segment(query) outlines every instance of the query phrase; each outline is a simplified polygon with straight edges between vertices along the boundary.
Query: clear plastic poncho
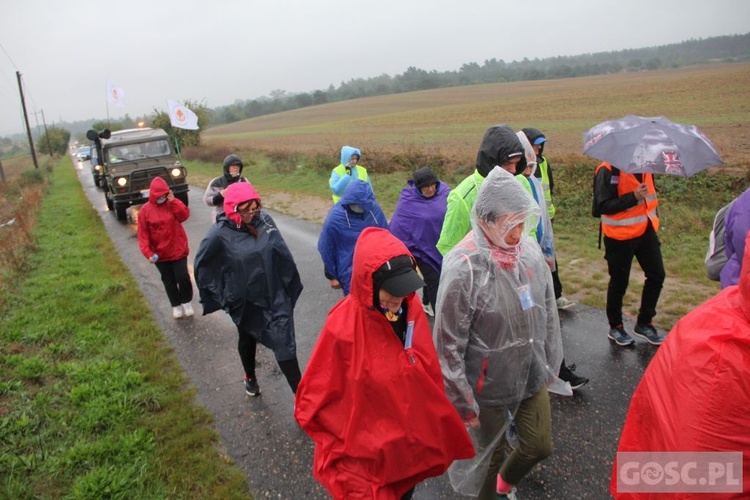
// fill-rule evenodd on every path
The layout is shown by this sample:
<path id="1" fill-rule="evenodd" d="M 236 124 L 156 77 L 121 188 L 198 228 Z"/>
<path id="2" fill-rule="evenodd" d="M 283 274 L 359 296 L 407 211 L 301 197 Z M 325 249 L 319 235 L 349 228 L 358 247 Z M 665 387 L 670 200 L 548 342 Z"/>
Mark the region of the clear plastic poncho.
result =
<path id="1" fill-rule="evenodd" d="M 546 200 L 544 196 L 544 190 L 539 179 L 535 177 L 535 173 L 538 167 L 537 157 L 530 142 L 524 132 L 520 131 L 516 133 L 524 149 L 524 155 L 527 165 L 531 167 L 531 174 L 525 179 L 530 183 L 537 194 L 537 199 L 533 200 L 539 205 L 540 211 L 540 218 L 537 224 L 536 238 L 540 246 L 545 257 L 549 259 L 554 259 L 555 254 L 554 243 L 554 238 L 551 219 L 550 219 Z"/>
<path id="2" fill-rule="evenodd" d="M 471 213 L 472 230 L 444 259 L 437 301 L 434 335 L 448 397 L 465 421 L 480 415 L 483 408 L 504 408 L 507 415 L 514 415 L 520 403 L 556 379 L 563 356 L 560 327 L 550 272 L 537 242 L 529 236 L 530 228 L 536 225 L 541 213 L 539 207 L 515 177 L 500 168 L 493 168 L 481 187 Z M 487 473 L 492 452 L 503 438 L 511 420 L 506 418 L 495 434 L 482 431 L 481 427 L 469 429 L 476 452 L 475 459 L 455 462 L 448 471 L 451 483 L 456 492 L 476 497 Z"/>

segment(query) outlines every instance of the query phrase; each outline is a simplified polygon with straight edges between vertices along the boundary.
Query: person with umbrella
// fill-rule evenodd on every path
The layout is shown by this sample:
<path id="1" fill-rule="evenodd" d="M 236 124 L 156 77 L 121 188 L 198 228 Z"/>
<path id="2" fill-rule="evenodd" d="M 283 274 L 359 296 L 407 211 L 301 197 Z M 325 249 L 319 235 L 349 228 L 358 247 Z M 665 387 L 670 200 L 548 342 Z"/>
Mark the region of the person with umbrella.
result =
<path id="1" fill-rule="evenodd" d="M 641 297 L 641 304 L 634 333 L 654 345 L 660 345 L 664 339 L 653 326 L 652 321 L 665 277 L 665 273 L 657 231 L 659 227 L 658 200 L 652 174 L 628 174 L 603 161 L 596 169 L 595 184 L 595 197 L 601 218 L 601 225 L 605 247 L 605 259 L 608 265 L 609 280 L 606 302 L 606 311 L 610 328 L 608 337 L 618 345 L 625 346 L 632 345 L 635 339 L 624 329 L 622 313 L 623 299 L 628 286 L 633 257 L 637 259 L 646 277 Z"/>
<path id="2" fill-rule="evenodd" d="M 658 201 L 652 173 L 677 175 L 687 177 L 699 171 L 722 162 L 710 140 L 695 126 L 676 123 L 663 117 L 642 117 L 629 115 L 621 119 L 606 121 L 593 127 L 584 134 L 584 154 L 604 161 L 597 167 L 595 176 L 593 213 L 600 217 L 610 280 L 608 285 L 606 310 L 610 328 L 608 337 L 619 346 L 633 345 L 634 340 L 623 327 L 622 304 L 628 284 L 633 257 L 637 259 L 646 276 L 634 334 L 654 345 L 660 345 L 665 338 L 654 327 L 652 322 L 665 277 L 665 272 L 657 233 L 659 229 Z"/>

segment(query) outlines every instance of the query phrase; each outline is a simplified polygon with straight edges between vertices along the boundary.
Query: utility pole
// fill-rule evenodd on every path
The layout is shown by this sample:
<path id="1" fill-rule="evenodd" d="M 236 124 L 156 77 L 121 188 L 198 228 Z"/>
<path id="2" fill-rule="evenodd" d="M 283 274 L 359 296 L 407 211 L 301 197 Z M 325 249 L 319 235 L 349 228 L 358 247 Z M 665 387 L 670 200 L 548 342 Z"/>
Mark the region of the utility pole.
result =
<path id="1" fill-rule="evenodd" d="M 46 140 L 48 148 L 48 153 L 51 157 L 53 154 L 53 152 L 51 148 L 50 140 L 47 128 L 45 119 L 44 114 L 42 108 L 41 112 L 43 124 L 44 127 Z"/>
<path id="2" fill-rule="evenodd" d="M 31 153 L 35 168 L 38 169 L 38 163 L 34 147 L 32 136 L 30 129 L 28 120 L 28 116 L 26 107 L 25 102 L 21 80 L 21 73 L 17 70 L 17 78 L 21 100 L 24 115 L 24 119 Z"/>

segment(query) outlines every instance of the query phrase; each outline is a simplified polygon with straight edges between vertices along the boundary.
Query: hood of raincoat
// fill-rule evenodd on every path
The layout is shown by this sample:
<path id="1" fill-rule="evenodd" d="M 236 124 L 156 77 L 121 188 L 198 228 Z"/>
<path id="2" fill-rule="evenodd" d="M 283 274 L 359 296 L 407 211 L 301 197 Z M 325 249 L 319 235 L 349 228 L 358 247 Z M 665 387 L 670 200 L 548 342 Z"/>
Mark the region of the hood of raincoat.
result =
<path id="1" fill-rule="evenodd" d="M 236 211 L 236 206 L 245 202 L 254 200 L 260 203 L 261 199 L 257 192 L 250 182 L 239 182 L 231 185 L 227 189 L 224 200 L 224 212 L 228 218 L 234 222 L 239 227 L 242 223 L 241 217 Z"/>
<path id="2" fill-rule="evenodd" d="M 357 205 L 367 213 L 375 209 L 378 204 L 371 186 L 368 182 L 357 180 L 353 180 L 346 188 L 339 203 L 342 207 L 348 207 L 351 205 Z"/>
<path id="3" fill-rule="evenodd" d="M 522 131 L 526 136 L 531 144 L 540 139 L 544 139 L 544 141 L 540 143 L 540 151 L 539 156 L 542 156 L 544 148 L 546 141 L 546 136 L 539 130 L 531 127 L 527 127 L 522 129 Z"/>
<path id="4" fill-rule="evenodd" d="M 348 146 L 343 146 L 341 150 L 341 165 L 347 165 L 351 159 L 352 156 L 356 154 L 361 161 L 361 153 L 359 149 L 354 147 Z"/>
<path id="5" fill-rule="evenodd" d="M 727 494 L 721 498 L 747 498 L 750 491 L 750 420 L 746 417 L 750 404 L 750 363 L 750 234 L 745 240 L 745 249 L 739 285 L 728 287 L 690 312 L 677 322 L 649 364 L 632 397 L 621 435 L 617 452 L 671 451 L 710 452 L 742 452 L 742 470 L 734 470 L 735 478 L 743 477 L 742 492 Z M 617 499 L 663 499 L 663 494 L 617 493 L 618 464 L 615 458 L 609 492 Z"/>
<path id="6" fill-rule="evenodd" d="M 495 222 L 510 217 L 514 220 L 522 219 L 524 223 L 523 237 L 528 237 L 533 228 L 537 226 L 541 213 L 539 206 L 514 176 L 503 169 L 499 168 L 491 171 L 480 188 L 471 212 L 472 236 L 474 242 L 477 247 L 492 252 L 494 245 L 487 239 L 491 237 L 485 224 Z"/>
<path id="7" fill-rule="evenodd" d="M 168 194 L 170 189 L 167 183 L 164 179 L 160 177 L 155 177 L 151 182 L 149 189 L 149 202 L 156 205 L 156 200 L 162 196 Z"/>
<path id="8" fill-rule="evenodd" d="M 229 173 L 229 169 L 230 165 L 235 164 L 239 164 L 240 168 L 239 172 L 241 177 L 244 165 L 240 157 L 234 154 L 230 154 L 224 159 L 223 164 L 223 170 L 224 174 L 227 178 L 231 178 Z"/>
<path id="9" fill-rule="evenodd" d="M 484 178 L 496 166 L 506 163 L 511 157 L 522 156 L 524 151 L 521 144 L 512 128 L 505 124 L 501 124 L 490 127 L 485 133 L 479 148 L 475 164 L 477 170 Z"/>
<path id="10" fill-rule="evenodd" d="M 535 173 L 538 166 L 537 157 L 529 140 L 523 132 L 519 131 L 516 134 L 523 147 L 524 154 L 516 169 L 516 174 L 522 174 L 530 164 L 531 168 L 531 172 L 530 176 L 534 176 Z"/>

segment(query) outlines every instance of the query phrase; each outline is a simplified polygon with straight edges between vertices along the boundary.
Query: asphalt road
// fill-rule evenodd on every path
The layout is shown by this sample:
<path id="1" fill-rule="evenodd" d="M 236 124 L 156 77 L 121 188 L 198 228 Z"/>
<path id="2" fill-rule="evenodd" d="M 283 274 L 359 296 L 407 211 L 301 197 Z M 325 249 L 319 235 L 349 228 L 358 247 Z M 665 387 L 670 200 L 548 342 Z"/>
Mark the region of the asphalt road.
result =
<path id="1" fill-rule="evenodd" d="M 152 311 L 196 391 L 197 401 L 212 413 L 226 452 L 247 474 L 249 487 L 255 498 L 304 499 L 328 498 L 326 492 L 312 477 L 313 444 L 297 425 L 293 417 L 293 396 L 270 351 L 261 346 L 258 350 L 258 378 L 263 394 L 256 398 L 245 397 L 242 383 L 242 369 L 236 348 L 237 332 L 229 317 L 221 311 L 203 317 L 197 291 L 194 298 L 195 318 L 174 320 L 158 272 L 139 252 L 135 224 L 119 222 L 107 210 L 102 192 L 94 186 L 89 164 L 76 165 L 82 186 L 101 218 L 123 261 L 131 271 L 151 306 Z M 525 499 L 610 498 L 608 488 L 613 459 L 630 396 L 656 348 L 638 339 L 634 347 L 618 347 L 608 342 L 606 318 L 603 311 L 580 305 L 561 313 L 566 360 L 577 365 L 577 373 L 590 378 L 591 382 L 571 397 L 552 396 L 553 436 L 554 451 L 552 456 L 535 468 L 518 489 L 519 497 Z M 341 298 L 340 292 L 331 290 L 322 272 L 322 265 L 316 247 L 320 225 L 271 212 L 295 258 L 305 288 L 294 310 L 298 355 L 303 371 L 328 310 Z M 185 224 L 191 251 L 189 262 L 192 272 L 192 259 L 211 223 L 210 208 L 202 203 L 203 187 L 192 186 L 189 194 L 191 217 Z M 417 486 L 414 499 L 463 498 L 451 489 L 446 475 L 426 481 Z M 137 208 L 127 211 L 136 216 Z"/>

